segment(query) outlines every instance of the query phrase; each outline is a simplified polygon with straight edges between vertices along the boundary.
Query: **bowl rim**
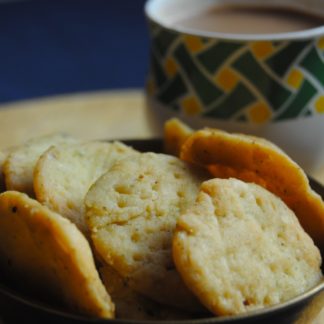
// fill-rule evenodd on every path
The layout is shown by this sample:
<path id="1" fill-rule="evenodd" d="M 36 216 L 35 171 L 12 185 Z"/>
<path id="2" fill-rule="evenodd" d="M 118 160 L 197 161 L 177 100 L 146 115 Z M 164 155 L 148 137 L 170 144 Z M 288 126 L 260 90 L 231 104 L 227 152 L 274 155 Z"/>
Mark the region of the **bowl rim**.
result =
<path id="1" fill-rule="evenodd" d="M 314 296 L 324 290 L 324 278 L 323 278 L 318 284 L 302 294 L 295 297 L 285 302 L 268 307 L 237 315 L 225 316 L 218 316 L 194 319 L 176 320 L 144 320 L 122 319 L 107 319 L 88 316 L 71 312 L 60 307 L 56 307 L 48 303 L 34 298 L 30 298 L 22 293 L 16 291 L 0 282 L 0 294 L 4 295 L 20 303 L 40 311 L 70 319 L 86 322 L 103 323 L 117 323 L 124 324 L 128 323 L 139 324 L 146 324 L 163 323 L 168 324 L 172 323 L 177 324 L 200 324 L 233 323 L 239 321 L 247 320 L 251 319 L 256 320 L 282 312 L 298 306 L 307 301 Z"/>

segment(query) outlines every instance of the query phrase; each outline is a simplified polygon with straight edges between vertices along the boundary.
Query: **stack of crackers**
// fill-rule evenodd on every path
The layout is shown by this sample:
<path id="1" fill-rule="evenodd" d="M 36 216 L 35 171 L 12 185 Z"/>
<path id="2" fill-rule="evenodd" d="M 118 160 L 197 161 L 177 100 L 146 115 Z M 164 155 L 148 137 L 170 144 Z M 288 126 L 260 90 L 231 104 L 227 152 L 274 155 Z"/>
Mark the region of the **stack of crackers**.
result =
<path id="1" fill-rule="evenodd" d="M 281 303 L 299 295 L 317 285 L 322 278 L 320 248 L 324 248 L 324 204 L 320 196 L 312 190 L 302 169 L 274 144 L 260 138 L 213 129 L 194 131 L 178 120 L 172 119 L 165 124 L 165 153 L 141 152 L 120 142 L 83 142 L 69 136 L 58 134 L 32 139 L 20 146 L 3 150 L 0 155 L 2 171 L 0 202 L 0 265 L 4 272 L 26 282 L 41 295 L 48 294 L 76 312 L 94 317 L 151 320 L 185 319 L 211 316 L 223 316 L 244 313 Z"/>

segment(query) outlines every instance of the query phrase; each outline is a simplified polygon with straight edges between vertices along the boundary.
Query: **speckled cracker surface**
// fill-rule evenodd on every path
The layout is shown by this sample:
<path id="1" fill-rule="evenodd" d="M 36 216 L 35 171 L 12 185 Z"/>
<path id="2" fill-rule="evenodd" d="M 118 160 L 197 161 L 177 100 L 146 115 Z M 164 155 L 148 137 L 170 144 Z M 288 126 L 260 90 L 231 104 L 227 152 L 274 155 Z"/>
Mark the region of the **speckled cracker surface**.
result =
<path id="1" fill-rule="evenodd" d="M 129 287 L 127 280 L 123 279 L 112 267 L 106 265 L 100 268 L 99 271 L 104 284 L 107 290 L 114 301 L 116 308 L 116 318 L 121 319 L 144 320 L 176 320 L 193 318 L 193 314 L 176 309 L 156 302 L 136 292 Z"/>
<path id="2" fill-rule="evenodd" d="M 84 217 L 84 198 L 90 186 L 106 171 L 110 168 L 113 163 L 119 159 L 132 156 L 139 153 L 130 147 L 118 142 L 88 142 L 73 144 L 56 146 L 49 149 L 40 157 L 35 167 L 34 174 L 34 188 L 37 200 L 75 223 L 83 233 L 87 233 L 87 228 Z"/>
<path id="3" fill-rule="evenodd" d="M 105 262 L 113 267 L 123 278 L 127 278 L 130 286 L 135 290 L 159 302 L 192 310 L 200 308 L 199 304 L 184 284 L 174 266 L 171 253 L 172 236 L 178 216 L 194 201 L 200 184 L 206 177 L 205 173 L 193 168 L 178 158 L 161 154 L 145 153 L 128 160 L 119 161 L 91 187 L 85 199 L 87 222 L 92 235 L 94 246 Z"/>
<path id="4" fill-rule="evenodd" d="M 181 158 L 186 161 L 207 167 L 217 177 L 225 178 L 230 177 L 234 177 L 246 181 L 251 181 L 259 184 L 266 188 L 282 199 L 295 213 L 303 227 L 306 231 L 320 248 L 324 248 L 324 202 L 318 194 L 311 189 L 307 176 L 301 168 L 287 155 L 279 148 L 272 143 L 262 138 L 240 134 L 233 134 L 214 129 L 207 129 L 196 132 L 186 140 L 182 147 Z"/>
<path id="5" fill-rule="evenodd" d="M 0 195 L 0 258 L 1 268 L 15 277 L 15 281 L 21 281 L 27 286 L 45 296 L 51 295 L 63 302 L 72 310 L 93 316 L 109 318 L 114 317 L 114 306 L 101 281 L 95 266 L 91 250 L 87 241 L 75 225 L 68 220 L 44 207 L 38 202 L 30 198 L 25 194 L 13 191 L 8 191 Z"/>
<path id="6" fill-rule="evenodd" d="M 186 283 L 199 298 L 204 305 L 217 315 L 228 315 L 242 313 L 283 302 L 304 292 L 318 283 L 322 276 L 320 269 L 321 259 L 319 251 L 311 239 L 302 228 L 293 212 L 277 197 L 260 186 L 252 183 L 245 183 L 236 179 L 213 179 L 203 183 L 195 205 L 183 214 L 178 221 L 173 242 L 173 254 L 176 266 Z"/>
<path id="7" fill-rule="evenodd" d="M 48 135 L 34 138 L 12 149 L 9 154 L 4 163 L 3 168 L 6 186 L 8 190 L 15 190 L 26 193 L 30 196 L 34 198 L 33 177 L 34 167 L 41 154 L 53 145 L 76 142 L 77 140 L 65 134 L 56 133 Z"/>

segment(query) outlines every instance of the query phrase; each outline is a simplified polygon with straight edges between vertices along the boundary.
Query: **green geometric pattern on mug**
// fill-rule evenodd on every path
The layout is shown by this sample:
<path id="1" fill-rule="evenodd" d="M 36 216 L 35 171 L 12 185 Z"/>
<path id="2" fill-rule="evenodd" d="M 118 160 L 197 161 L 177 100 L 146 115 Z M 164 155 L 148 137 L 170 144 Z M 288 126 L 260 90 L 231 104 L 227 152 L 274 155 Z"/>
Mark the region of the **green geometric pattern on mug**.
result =
<path id="1" fill-rule="evenodd" d="M 279 120 L 319 114 L 324 114 L 324 37 L 313 41 L 282 41 L 278 42 L 258 41 L 246 43 L 240 42 L 217 41 L 196 36 L 182 35 L 160 28 L 155 25 L 151 36 L 152 40 L 150 74 L 148 85 L 148 90 L 156 99 L 172 109 L 179 111 L 186 115 L 199 115 L 213 118 L 262 123 L 272 120 Z"/>

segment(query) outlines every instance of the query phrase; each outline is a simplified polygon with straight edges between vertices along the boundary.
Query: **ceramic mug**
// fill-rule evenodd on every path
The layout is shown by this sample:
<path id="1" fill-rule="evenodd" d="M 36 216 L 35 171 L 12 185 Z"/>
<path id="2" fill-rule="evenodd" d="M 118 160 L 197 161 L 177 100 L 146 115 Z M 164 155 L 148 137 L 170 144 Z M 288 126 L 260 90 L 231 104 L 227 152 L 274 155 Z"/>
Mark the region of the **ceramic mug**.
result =
<path id="1" fill-rule="evenodd" d="M 324 166 L 324 26 L 294 32 L 270 34 L 233 34 L 210 32 L 182 27 L 170 22 L 170 17 L 178 17 L 187 7 L 193 12 L 217 3 L 248 5 L 281 6 L 291 7 L 309 13 L 315 13 L 324 17 L 324 0 L 260 0 L 256 1 L 210 0 L 150 0 L 146 3 L 145 12 L 148 20 L 151 47 L 150 54 L 150 67 L 147 85 L 147 105 L 161 126 L 169 117 L 177 117 L 195 128 L 209 126 L 231 131 L 251 134 L 264 137 L 276 143 L 307 171 L 311 173 Z"/>

